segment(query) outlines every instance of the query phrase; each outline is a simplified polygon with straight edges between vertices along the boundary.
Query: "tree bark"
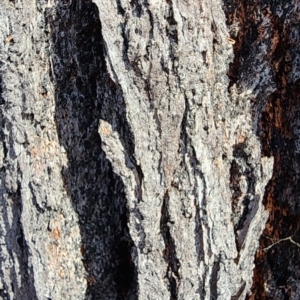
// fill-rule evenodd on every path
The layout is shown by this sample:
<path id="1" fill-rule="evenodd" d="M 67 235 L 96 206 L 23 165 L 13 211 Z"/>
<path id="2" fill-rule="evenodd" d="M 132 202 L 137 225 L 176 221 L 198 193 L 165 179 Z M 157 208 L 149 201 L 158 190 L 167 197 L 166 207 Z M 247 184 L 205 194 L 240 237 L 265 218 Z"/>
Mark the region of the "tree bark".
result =
<path id="1" fill-rule="evenodd" d="M 0 11 L 0 74 L 1 139 L 0 148 L 1 179 L 0 200 L 0 299 L 212 299 L 300 299 L 299 268 L 300 228 L 299 189 L 300 135 L 299 131 L 300 55 L 299 27 L 300 5 L 298 0 L 276 1 L 142 0 L 35 0 L 5 0 Z"/>

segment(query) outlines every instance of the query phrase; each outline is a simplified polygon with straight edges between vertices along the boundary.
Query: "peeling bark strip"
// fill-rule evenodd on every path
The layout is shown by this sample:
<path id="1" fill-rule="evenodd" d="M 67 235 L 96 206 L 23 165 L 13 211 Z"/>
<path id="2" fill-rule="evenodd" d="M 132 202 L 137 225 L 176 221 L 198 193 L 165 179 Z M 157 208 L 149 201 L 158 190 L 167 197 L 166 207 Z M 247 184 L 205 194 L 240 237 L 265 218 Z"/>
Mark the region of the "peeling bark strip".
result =
<path id="1" fill-rule="evenodd" d="M 299 206 L 297 202 L 299 175 L 299 77 L 300 71 L 299 44 L 299 1 L 251 1 L 169 0 L 165 1 L 143 0 L 59 0 L 15 1 L 3 0 L 0 14 L 0 297 L 5 300 L 18 299 L 205 299 L 299 299 L 299 271 L 290 257 L 298 257 Z M 264 229 L 260 252 L 255 256 Z M 288 242 L 290 251 L 282 251 Z M 254 258 L 256 263 L 253 280 Z"/>

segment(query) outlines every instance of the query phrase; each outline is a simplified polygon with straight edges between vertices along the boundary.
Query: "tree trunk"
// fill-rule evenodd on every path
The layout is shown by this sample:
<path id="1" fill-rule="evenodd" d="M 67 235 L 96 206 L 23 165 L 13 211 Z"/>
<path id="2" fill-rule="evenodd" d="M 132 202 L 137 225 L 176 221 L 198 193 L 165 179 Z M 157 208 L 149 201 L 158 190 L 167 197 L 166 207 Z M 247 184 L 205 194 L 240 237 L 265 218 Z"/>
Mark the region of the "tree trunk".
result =
<path id="1" fill-rule="evenodd" d="M 299 232 L 300 228 L 299 181 L 300 145 L 299 110 L 300 78 L 300 4 L 298 0 L 276 1 L 144 0 L 56 0 L 3 0 L 0 13 L 0 89 L 1 125 L 0 162 L 1 166 L 0 225 L 0 298 L 11 299 L 183 299 L 300 299 Z"/>

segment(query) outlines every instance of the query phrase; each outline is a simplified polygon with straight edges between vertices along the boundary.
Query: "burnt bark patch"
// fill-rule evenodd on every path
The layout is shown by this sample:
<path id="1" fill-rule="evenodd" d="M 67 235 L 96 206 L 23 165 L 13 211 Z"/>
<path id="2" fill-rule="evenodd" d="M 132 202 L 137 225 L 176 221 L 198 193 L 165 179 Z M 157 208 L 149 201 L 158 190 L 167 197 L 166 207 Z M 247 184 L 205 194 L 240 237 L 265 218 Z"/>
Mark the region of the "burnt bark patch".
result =
<path id="1" fill-rule="evenodd" d="M 293 14 L 293 5 L 290 3 L 281 8 L 279 15 L 278 11 L 279 6 L 266 1 L 261 8 L 265 16 L 269 18 L 270 22 L 268 47 L 269 47 L 268 57 L 273 71 L 276 85 L 276 90 L 269 96 L 268 101 L 260 119 L 260 126 L 262 150 L 264 156 L 274 155 L 274 167 L 273 176 L 266 189 L 264 203 L 270 215 L 260 241 L 260 248 L 256 255 L 255 261 L 254 280 L 252 288 L 252 295 L 247 299 L 294 299 L 299 298 L 300 292 L 296 284 L 295 278 L 298 278 L 299 266 L 295 263 L 299 258 L 299 248 L 288 241 L 281 242 L 268 249 L 273 244 L 290 236 L 299 237 L 299 190 L 298 186 L 300 181 L 299 172 L 300 161 L 297 146 L 297 119 L 299 96 L 299 81 L 293 81 L 293 69 L 292 62 L 297 56 L 297 51 L 293 39 L 293 33 L 297 32 L 297 26 L 292 22 L 286 23 L 285 19 L 288 14 Z"/>
<path id="2" fill-rule="evenodd" d="M 234 53 L 234 57 L 233 62 L 229 63 L 229 68 L 228 75 L 230 79 L 230 83 L 228 87 L 229 88 L 240 80 L 240 76 L 243 70 L 244 66 L 244 61 L 248 59 L 250 55 L 250 51 L 253 43 L 257 38 L 258 34 L 257 26 L 255 26 L 255 20 L 248 18 L 256 13 L 257 3 L 259 1 L 253 1 L 250 3 L 246 1 L 240 0 L 232 1 L 234 0 L 224 0 L 224 9 L 227 19 L 227 23 L 229 31 L 231 37 L 234 42 L 233 47 Z"/>
<path id="3" fill-rule="evenodd" d="M 299 232 L 299 190 L 297 186 L 299 182 L 299 151 L 297 147 L 299 138 L 298 123 L 299 81 L 294 80 L 297 75 L 297 63 L 299 55 L 298 43 L 299 44 L 298 12 L 293 2 L 289 1 L 284 4 L 279 1 L 261 1 L 225 0 L 224 5 L 229 31 L 235 42 L 233 46 L 235 57 L 229 68 L 230 88 L 234 83 L 239 87 L 248 83 L 245 74 L 252 74 L 259 69 L 260 63 L 256 57 L 261 54 L 261 46 L 267 49 L 261 60 L 271 69 L 267 86 L 273 86 L 273 91 L 266 97 L 260 97 L 265 92 L 260 83 L 255 87 L 261 90 L 256 99 L 252 99 L 252 109 L 257 118 L 257 133 L 260 137 L 262 148 L 262 156 L 274 156 L 274 167 L 273 176 L 266 188 L 264 203 L 269 212 L 270 216 L 260 241 L 260 248 L 256 256 L 252 294 L 248 299 L 294 299 L 299 298 L 300 292 L 291 278 L 296 276 L 298 268 L 294 263 L 299 251 L 295 245 L 290 245 L 287 252 L 288 242 L 280 243 L 266 251 L 263 250 L 281 239 L 291 236 L 296 236 Z M 262 75 L 259 81 L 265 80 Z M 233 165 L 231 170 L 233 173 L 235 169 Z"/>

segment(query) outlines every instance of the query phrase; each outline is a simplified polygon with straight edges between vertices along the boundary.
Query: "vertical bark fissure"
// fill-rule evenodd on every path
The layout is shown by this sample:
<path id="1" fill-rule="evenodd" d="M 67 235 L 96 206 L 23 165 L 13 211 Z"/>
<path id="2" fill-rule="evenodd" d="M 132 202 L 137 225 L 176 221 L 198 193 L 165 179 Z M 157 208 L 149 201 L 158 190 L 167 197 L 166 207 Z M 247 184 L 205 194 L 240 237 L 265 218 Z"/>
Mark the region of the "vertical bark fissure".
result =
<path id="1" fill-rule="evenodd" d="M 212 299 L 218 299 L 218 273 L 220 269 L 220 259 L 218 256 L 213 264 L 213 265 L 210 277 L 210 294 Z"/>
<path id="2" fill-rule="evenodd" d="M 197 159 L 196 153 L 191 141 L 188 137 L 190 150 L 189 158 L 194 172 L 195 180 L 195 206 L 196 210 L 195 219 L 195 242 L 197 254 L 197 259 L 199 264 L 205 261 L 205 256 L 210 257 L 212 254 L 211 245 L 212 244 L 208 243 L 206 251 L 204 249 L 203 232 L 205 229 L 209 235 L 210 229 L 208 223 L 208 216 L 206 204 L 207 189 L 205 177 L 200 168 L 201 164 Z M 203 278 L 199 277 L 199 291 L 201 299 L 205 299 L 207 293 L 205 287 L 205 281 L 207 276 L 210 276 L 210 283 L 215 281 L 215 288 L 214 290 L 210 284 L 210 292 L 212 297 L 217 291 L 217 272 L 209 273 L 209 269 L 207 265 L 205 265 L 205 271 L 202 277 Z M 200 187 L 198 180 L 197 182 L 196 176 L 198 176 L 201 183 Z M 197 199 L 200 193 L 202 195 L 201 199 Z M 217 268 L 219 271 L 219 260 Z M 202 187 L 202 191 L 198 190 Z"/>
<path id="3" fill-rule="evenodd" d="M 5 127 L 5 123 L 3 113 L 3 109 L 5 106 L 5 101 L 3 95 L 3 88 L 2 73 L 4 64 L 0 61 L 0 109 L 1 107 L 0 114 L 0 124 L 1 128 L 0 129 L 0 201 L 1 223 L 3 222 L 5 224 L 9 224 L 6 200 L 4 196 L 8 191 L 5 185 L 5 181 L 6 169 L 5 164 L 8 152 L 8 148 L 5 141 L 5 135 L 3 130 Z M 0 291 L 0 295 L 3 300 L 10 300 L 10 297 L 8 293 L 10 289 L 8 286 L 8 282 L 6 282 L 5 277 L 6 274 L 4 274 L 5 270 L 3 266 L 4 259 L 3 258 L 4 250 L 1 244 L 0 253 L 0 282 L 1 286 Z M 2 225 L 0 228 L 0 236 L 4 238 L 5 243 L 9 246 L 10 245 L 11 243 L 8 236 L 10 229 Z M 11 258 L 11 251 L 8 246 L 7 251 Z M 12 280 L 17 277 L 15 273 L 12 277 Z"/>
<path id="4" fill-rule="evenodd" d="M 196 178 L 195 179 L 196 184 L 195 185 L 195 197 L 196 219 L 195 236 L 196 246 L 198 243 L 197 250 L 198 261 L 199 263 L 204 260 L 203 243 L 203 226 L 205 226 L 207 230 L 209 230 L 207 222 L 206 197 L 206 185 L 205 178 L 203 174 L 200 169 L 200 163 L 197 159 L 195 150 L 191 143 L 190 139 L 189 141 L 190 152 L 189 155 L 190 163 L 193 169 L 194 175 L 195 177 L 198 176 L 201 181 L 203 186 L 201 187 L 199 185 Z M 202 199 L 197 199 L 200 193 L 202 193 Z M 208 255 L 211 255 L 211 249 L 209 249 L 209 253 L 205 253 Z M 202 214 L 202 217 L 200 217 L 200 209 Z M 203 188 L 201 192 L 199 188 Z"/>
<path id="5" fill-rule="evenodd" d="M 121 141 L 127 153 L 127 162 L 132 169 L 137 167 L 134 157 L 134 141 L 125 117 L 126 111 L 121 90 L 109 76 L 105 60 L 105 46 L 101 31 L 98 8 L 91 1 L 79 2 L 70 7 L 57 7 L 57 16 L 54 22 L 50 20 L 53 32 L 52 36 L 54 76 L 56 97 L 56 120 L 60 142 L 67 152 L 68 160 L 68 167 L 63 170 L 65 185 L 79 218 L 82 242 L 83 261 L 87 272 L 88 288 L 86 292 L 86 299 L 126 299 L 137 298 L 137 271 L 132 256 L 135 246 L 129 234 L 128 221 L 129 216 L 123 182 L 114 171 L 102 148 L 98 132 L 98 123 L 100 118 L 110 123 L 114 129 L 120 133 Z M 140 185 L 142 182 L 142 173 L 140 169 L 139 175 Z M 60 66 L 55 60 L 60 60 Z"/>
<path id="6" fill-rule="evenodd" d="M 126 26 L 127 24 L 127 17 L 125 14 L 124 18 L 124 22 L 121 24 L 123 43 L 122 48 L 123 60 L 127 69 L 131 69 L 129 68 L 133 66 L 130 65 L 130 61 L 128 57 L 128 52 L 129 46 L 128 35 L 130 31 L 129 30 Z M 138 75 L 139 73 L 136 68 L 133 68 L 133 69 L 137 74 Z"/>
<path id="7" fill-rule="evenodd" d="M 17 274 L 15 268 L 11 268 L 9 275 L 9 277 L 11 280 L 10 284 L 11 286 L 9 288 L 8 283 L 4 282 L 4 288 L 3 292 L 4 296 L 4 299 L 10 299 L 9 291 L 14 291 L 18 294 L 19 289 L 18 288 L 17 284 L 15 281 L 16 277 L 17 279 Z M 7 228 L 6 227 L 5 240 L 8 246 L 7 248 L 7 252 L 12 262 L 14 262 L 13 249 L 14 244 L 11 240 L 11 237 L 16 235 L 16 231 L 15 233 L 13 227 L 14 223 L 13 221 L 12 225 Z M 11 200 L 16 199 L 17 196 L 10 191 L 6 189 L 5 190 L 7 191 L 3 191 L 2 197 L 3 205 L 3 217 L 5 222 L 8 222 L 5 224 L 9 224 L 9 219 L 6 204 L 5 206 L 4 193 L 6 193 L 9 197 Z"/>
<path id="8" fill-rule="evenodd" d="M 117 8 L 119 14 L 123 16 L 125 15 L 125 11 L 124 8 L 123 8 L 120 0 L 116 0 Z"/>
<path id="9" fill-rule="evenodd" d="M 172 61 L 173 63 L 173 56 L 176 52 L 176 46 L 174 45 L 178 45 L 178 32 L 177 22 L 174 17 L 173 4 L 172 0 L 168 1 L 167 1 L 169 8 L 169 12 L 168 10 L 166 18 L 168 25 L 166 32 L 169 40 L 170 46 L 170 58 Z"/>
<path id="10" fill-rule="evenodd" d="M 19 222 L 18 226 L 19 232 L 16 238 L 21 252 L 20 258 L 21 258 L 19 262 L 23 269 L 21 274 L 23 274 L 22 277 L 21 281 L 22 281 L 19 294 L 21 298 L 24 290 L 28 291 L 29 296 L 34 300 L 38 300 L 37 294 L 36 294 L 34 278 L 33 268 L 31 264 L 29 262 L 30 253 L 29 252 L 29 248 L 26 241 L 21 222 Z"/>
<path id="11" fill-rule="evenodd" d="M 247 185 L 246 193 L 239 198 L 239 204 L 242 208 L 238 214 L 239 216 L 235 222 L 234 220 L 234 226 L 237 243 L 238 252 L 241 248 L 249 228 L 246 223 L 250 223 L 249 216 L 254 216 L 257 210 L 259 198 L 255 197 L 255 187 L 256 181 L 254 172 L 254 168 L 249 161 L 249 153 L 247 154 L 245 150 L 247 144 L 241 143 L 234 146 L 233 157 L 234 155 L 234 161 L 238 166 L 241 172 L 240 177 L 242 174 L 244 178 Z M 241 191 L 240 182 L 236 182 L 238 187 L 235 187 Z"/>
<path id="12" fill-rule="evenodd" d="M 169 210 L 169 198 L 168 191 L 166 191 L 164 196 L 162 205 L 161 214 L 160 225 L 161 233 L 163 237 L 165 245 L 164 254 L 164 258 L 167 264 L 166 277 L 169 282 L 170 300 L 178 300 L 178 286 L 180 279 L 178 271 L 180 267 L 180 262 L 177 257 L 176 252 L 176 247 L 173 239 L 170 232 L 170 226 L 172 226 L 172 222 L 170 218 L 168 210 Z"/>
<path id="13" fill-rule="evenodd" d="M 182 167 L 187 168 L 187 164 L 191 166 L 192 170 L 192 174 L 194 182 L 194 186 L 193 191 L 195 211 L 195 217 L 194 221 L 195 223 L 194 236 L 195 246 L 197 257 L 197 261 L 198 265 L 204 261 L 203 236 L 203 226 L 205 226 L 206 210 L 205 208 L 206 188 L 205 178 L 199 169 L 200 165 L 199 161 L 197 159 L 196 154 L 187 131 L 189 126 L 188 121 L 190 109 L 189 101 L 185 95 L 185 112 L 184 110 L 181 126 L 180 137 L 180 141 L 181 141 L 179 150 L 181 153 L 183 158 L 182 163 Z M 205 292 L 204 285 L 205 281 L 199 276 L 199 285 L 198 289 L 201 299 L 205 299 Z M 197 179 L 197 175 L 201 181 L 203 186 L 199 186 Z M 199 194 L 202 194 L 202 198 L 198 200 Z M 202 217 L 200 216 L 202 211 Z"/>
<path id="14" fill-rule="evenodd" d="M 17 259 L 18 263 L 20 269 L 12 268 L 10 276 L 11 280 L 11 289 L 14 294 L 21 298 L 24 292 L 34 300 L 38 300 L 35 288 L 32 266 L 29 265 L 29 257 L 30 255 L 26 240 L 23 231 L 23 225 L 21 220 L 22 208 L 21 187 L 19 181 L 16 191 L 6 189 L 5 193 L 7 193 L 8 198 L 12 201 L 13 205 L 13 218 L 11 221 L 11 225 L 8 229 L 6 233 L 6 242 L 8 246 L 8 251 L 10 258 L 13 262 Z M 6 224 L 10 224 L 7 214 L 6 205 L 7 204 L 3 203 L 4 217 Z M 20 275 L 20 287 L 16 280 Z M 4 299 L 9 296 L 8 294 L 4 294 Z M 8 291 L 7 287 L 4 291 Z"/>
<path id="15" fill-rule="evenodd" d="M 4 103 L 4 99 L 2 93 L 3 93 L 3 89 L 2 84 L 3 84 L 2 82 L 1 69 L 3 64 L 4 63 L 0 62 L 0 105 L 3 105 Z"/>

